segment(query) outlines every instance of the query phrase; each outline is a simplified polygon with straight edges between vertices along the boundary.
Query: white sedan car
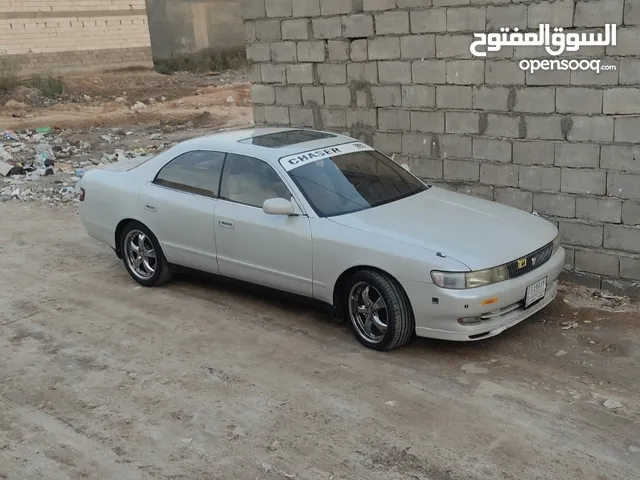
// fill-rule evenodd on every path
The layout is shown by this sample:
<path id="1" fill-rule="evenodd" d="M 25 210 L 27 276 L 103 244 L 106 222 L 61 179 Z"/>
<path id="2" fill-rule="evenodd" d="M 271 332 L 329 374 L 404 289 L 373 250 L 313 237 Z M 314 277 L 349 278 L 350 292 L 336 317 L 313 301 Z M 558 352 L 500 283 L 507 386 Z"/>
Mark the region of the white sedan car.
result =
<path id="1" fill-rule="evenodd" d="M 354 139 L 333 133 L 302 129 L 260 128 L 220 133 L 186 141 L 154 157 L 120 162 L 87 172 L 81 182 L 80 218 L 89 235 L 113 248 L 134 280 L 147 288 L 167 282 L 181 266 L 313 298 L 330 307 L 337 316 L 348 319 L 358 340 L 368 348 L 386 351 L 402 345 L 415 336 L 462 341 L 477 340 L 495 336 L 541 310 L 557 296 L 557 278 L 564 266 L 565 252 L 559 243 L 557 227 L 540 217 L 504 205 L 428 185 L 379 151 Z"/>

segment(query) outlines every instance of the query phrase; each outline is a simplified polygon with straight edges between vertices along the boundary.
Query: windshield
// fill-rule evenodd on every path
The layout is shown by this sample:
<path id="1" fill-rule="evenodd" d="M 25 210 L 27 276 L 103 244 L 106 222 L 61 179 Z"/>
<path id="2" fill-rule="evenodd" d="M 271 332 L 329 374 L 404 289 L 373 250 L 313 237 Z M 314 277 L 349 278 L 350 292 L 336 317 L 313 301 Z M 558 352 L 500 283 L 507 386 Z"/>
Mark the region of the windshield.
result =
<path id="1" fill-rule="evenodd" d="M 299 155 L 295 160 L 303 165 L 286 168 L 290 176 L 319 216 L 326 217 L 346 214 L 367 209 L 395 201 L 426 190 L 428 187 L 392 160 L 380 153 L 362 144 L 350 144 L 345 146 L 331 147 L 320 152 Z M 313 161 L 314 156 L 320 159 Z"/>

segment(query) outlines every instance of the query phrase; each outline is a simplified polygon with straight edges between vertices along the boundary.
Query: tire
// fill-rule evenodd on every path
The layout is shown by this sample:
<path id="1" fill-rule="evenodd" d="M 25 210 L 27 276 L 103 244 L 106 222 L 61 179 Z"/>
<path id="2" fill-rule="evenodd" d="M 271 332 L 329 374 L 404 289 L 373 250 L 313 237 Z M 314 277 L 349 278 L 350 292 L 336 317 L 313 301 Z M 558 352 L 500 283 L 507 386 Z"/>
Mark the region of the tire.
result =
<path id="1" fill-rule="evenodd" d="M 173 278 L 173 269 L 166 259 L 163 253 L 156 237 L 146 226 L 139 222 L 133 221 L 125 226 L 121 235 L 120 242 L 120 250 L 122 259 L 126 269 L 134 280 L 141 285 L 147 287 L 159 286 L 168 282 Z M 147 255 L 140 257 L 135 249 L 137 244 L 138 250 L 142 244 L 143 250 Z"/>
<path id="2" fill-rule="evenodd" d="M 407 343 L 413 336 L 415 332 L 415 322 L 413 313 L 409 300 L 400 286 L 395 280 L 384 273 L 372 270 L 362 270 L 354 274 L 348 281 L 343 295 L 345 314 L 357 339 L 365 346 L 371 349 L 382 351 L 388 351 L 399 347 Z M 386 329 L 381 328 L 386 324 Z"/>

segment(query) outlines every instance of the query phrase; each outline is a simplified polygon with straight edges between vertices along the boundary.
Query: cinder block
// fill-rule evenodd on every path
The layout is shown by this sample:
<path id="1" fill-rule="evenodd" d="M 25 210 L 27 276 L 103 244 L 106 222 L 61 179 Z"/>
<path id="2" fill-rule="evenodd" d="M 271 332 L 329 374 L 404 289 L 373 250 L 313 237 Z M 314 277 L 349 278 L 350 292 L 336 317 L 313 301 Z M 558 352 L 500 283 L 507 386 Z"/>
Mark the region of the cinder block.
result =
<path id="1" fill-rule="evenodd" d="M 347 127 L 351 128 L 355 126 L 364 127 L 370 127 L 374 128 L 377 127 L 377 109 L 357 109 L 351 108 L 346 111 L 347 119 Z"/>
<path id="2" fill-rule="evenodd" d="M 401 53 L 400 40 L 398 37 L 376 37 L 368 40 L 368 55 L 370 60 L 388 60 L 400 58 Z"/>
<path id="3" fill-rule="evenodd" d="M 289 112 L 290 119 L 290 123 L 292 126 L 311 127 L 315 127 L 315 123 L 313 109 L 309 107 L 290 107 Z"/>
<path id="4" fill-rule="evenodd" d="M 457 158 L 472 158 L 472 138 L 465 135 L 438 135 L 436 139 L 437 143 L 436 144 L 439 148 L 439 156 L 442 158 L 458 157 Z"/>
<path id="5" fill-rule="evenodd" d="M 559 87 L 556 90 L 556 111 L 559 113 L 572 113 L 595 114 L 602 113 L 603 105 L 603 91 L 590 88 L 583 88 L 569 87 L 565 88 Z"/>
<path id="6" fill-rule="evenodd" d="M 468 0 L 432 0 L 432 3 L 434 7 L 439 6 L 455 6 L 466 5 L 470 3 L 470 1 Z"/>
<path id="7" fill-rule="evenodd" d="M 351 82 L 355 81 L 375 84 L 379 82 L 378 70 L 378 66 L 377 62 L 364 62 L 360 63 L 351 63 L 347 64 L 347 73 L 348 81 Z"/>
<path id="8" fill-rule="evenodd" d="M 380 61 L 378 64 L 379 83 L 391 83 L 395 84 L 399 83 L 404 84 L 411 84 L 411 62 L 389 61 Z"/>
<path id="9" fill-rule="evenodd" d="M 470 109 L 472 104 L 472 88 L 465 86 L 436 86 L 436 104 L 438 108 L 466 109 Z"/>
<path id="10" fill-rule="evenodd" d="M 508 111 L 510 107 L 509 102 L 509 98 L 510 92 L 508 88 L 502 87 L 491 87 L 482 86 L 473 88 L 473 109 L 480 110 L 503 111 Z"/>
<path id="11" fill-rule="evenodd" d="M 345 38 L 359 38 L 374 36 L 374 27 L 373 16 L 368 14 L 356 14 L 342 17 L 342 33 Z"/>
<path id="12" fill-rule="evenodd" d="M 518 5 L 505 5 L 497 6 L 491 5 L 487 7 L 486 16 L 487 25 L 485 30 L 492 31 L 498 31 L 500 28 L 505 27 L 512 29 L 516 27 L 522 30 L 527 29 L 527 6 L 522 4 Z M 488 0 L 486 3 L 490 3 Z"/>
<path id="13" fill-rule="evenodd" d="M 436 35 L 436 58 L 449 58 L 470 59 L 474 58 L 471 54 L 469 48 L 473 40 L 472 34 L 445 34 L 441 35 Z"/>
<path id="14" fill-rule="evenodd" d="M 445 180 L 456 181 L 478 181 L 480 177 L 480 164 L 474 161 L 462 160 L 444 159 L 443 166 L 443 177 Z"/>
<path id="15" fill-rule="evenodd" d="M 267 17 L 288 17 L 292 16 L 292 0 L 265 0 L 266 10 Z"/>
<path id="16" fill-rule="evenodd" d="M 607 175 L 605 171 L 601 170 L 561 168 L 561 191 L 565 193 L 575 193 L 595 195 L 605 195 L 607 191 Z"/>
<path id="17" fill-rule="evenodd" d="M 555 96 L 554 87 L 524 87 L 515 90 L 515 102 L 513 110 L 517 112 L 544 113 L 550 113 L 554 112 L 555 108 L 554 100 Z"/>
<path id="18" fill-rule="evenodd" d="M 280 106 L 266 106 L 264 110 L 265 114 L 265 120 L 267 124 L 274 125 L 290 125 L 289 109 L 288 107 Z"/>
<path id="19" fill-rule="evenodd" d="M 620 85 L 628 85 L 640 83 L 640 59 L 636 58 L 624 58 L 619 60 L 619 81 Z M 640 5 L 638 5 L 637 10 L 639 19 L 640 17 Z"/>
<path id="20" fill-rule="evenodd" d="M 494 198 L 497 203 L 503 204 L 529 212 L 532 212 L 533 208 L 533 194 L 530 192 L 524 191 L 514 188 L 498 188 L 494 190 Z"/>
<path id="21" fill-rule="evenodd" d="M 503 140 L 479 138 L 473 138 L 473 158 L 479 160 L 486 160 L 496 162 L 508 163 L 512 161 L 512 145 L 510 140 Z"/>
<path id="22" fill-rule="evenodd" d="M 484 83 L 485 74 L 484 71 L 484 61 L 480 60 L 456 60 L 452 61 L 447 61 L 446 68 L 446 79 L 448 84 L 473 85 L 478 85 Z"/>
<path id="23" fill-rule="evenodd" d="M 411 86 L 402 86 L 402 105 L 406 108 L 412 108 L 435 107 L 435 87 L 418 85 Z"/>
<path id="24" fill-rule="evenodd" d="M 392 133 L 376 132 L 374 136 L 374 148 L 375 148 L 388 155 L 401 152 L 402 150 L 402 133 Z"/>
<path id="25" fill-rule="evenodd" d="M 630 252 L 636 253 L 640 253 L 640 228 L 636 227 L 625 226 L 605 225 L 604 228 L 604 247 L 606 248 Z"/>
<path id="26" fill-rule="evenodd" d="M 636 56 L 638 53 L 638 46 L 640 43 L 640 28 L 634 27 L 621 27 L 617 28 L 617 41 L 615 46 L 605 46 L 605 56 Z"/>
<path id="27" fill-rule="evenodd" d="M 266 106 L 253 104 L 252 107 L 253 119 L 255 124 L 257 125 L 261 125 L 266 123 L 265 110 Z"/>
<path id="28" fill-rule="evenodd" d="M 395 11 L 391 12 L 386 12 L 375 15 L 375 30 L 377 35 L 406 34 L 410 33 L 409 20 L 409 12 L 405 11 Z"/>
<path id="29" fill-rule="evenodd" d="M 624 224 L 631 225 L 640 225 L 640 202 L 631 201 L 627 201 L 622 205 L 621 214 L 621 219 Z"/>
<path id="30" fill-rule="evenodd" d="M 619 276 L 620 269 L 620 265 L 618 256 L 614 254 L 610 254 L 591 250 L 581 250 L 577 249 L 575 252 L 575 268 L 578 270 L 591 273 L 613 276 Z"/>
<path id="31" fill-rule="evenodd" d="M 266 17 L 265 0 L 243 0 L 242 5 L 242 15 L 244 20 L 253 19 L 258 19 Z"/>
<path id="32" fill-rule="evenodd" d="M 257 40 L 265 42 L 270 41 L 278 41 L 282 39 L 281 30 L 281 24 L 280 20 L 272 19 L 264 19 L 255 21 L 255 28 L 256 36 Z"/>
<path id="33" fill-rule="evenodd" d="M 315 105 L 320 106 L 324 105 L 324 88 L 321 86 L 303 86 L 302 89 L 302 97 L 304 105 Z"/>
<path id="34" fill-rule="evenodd" d="M 292 12 L 294 17 L 312 17 L 320 15 L 320 0 L 293 0 L 292 3 Z"/>
<path id="35" fill-rule="evenodd" d="M 419 157 L 417 158 L 409 158 L 409 164 L 413 173 L 420 178 L 433 179 L 439 179 L 443 178 L 443 159 L 427 159 Z"/>
<path id="36" fill-rule="evenodd" d="M 562 243 L 570 245 L 589 247 L 601 247 L 603 244 L 603 226 L 595 226 L 582 223 L 565 221 L 561 221 L 559 224 L 559 229 Z"/>
<path id="37" fill-rule="evenodd" d="M 545 85 L 569 85 L 571 82 L 571 70 L 539 70 L 533 73 L 529 69 L 525 73 L 525 83 L 528 85 L 536 85 L 540 86 Z"/>
<path id="38" fill-rule="evenodd" d="M 411 130 L 416 132 L 427 133 L 444 133 L 445 122 L 444 119 L 444 112 L 432 111 L 411 111 L 410 115 L 411 121 Z"/>
<path id="39" fill-rule="evenodd" d="M 442 84 L 446 83 L 446 61 L 442 60 L 422 60 L 420 61 L 416 61 L 412 63 L 412 82 L 420 84 Z"/>
<path id="40" fill-rule="evenodd" d="M 255 84 L 258 83 L 263 83 L 261 71 L 261 64 L 251 64 L 249 67 L 249 78 L 250 82 Z M 265 81 L 264 83 L 269 83 Z"/>
<path id="41" fill-rule="evenodd" d="M 461 7 L 459 8 L 448 8 L 446 15 L 446 23 L 447 31 L 452 32 L 481 32 L 485 31 L 486 23 L 486 7 Z"/>
<path id="42" fill-rule="evenodd" d="M 342 25 L 340 17 L 331 17 L 327 18 L 316 18 L 312 19 L 312 28 L 315 39 L 327 39 L 340 38 L 342 35 Z"/>
<path id="43" fill-rule="evenodd" d="M 555 165 L 563 167 L 579 167 L 596 168 L 599 166 L 600 152 L 600 146 L 592 144 L 581 144 L 555 143 Z"/>
<path id="44" fill-rule="evenodd" d="M 250 62 L 267 62 L 271 60 L 271 53 L 270 44 L 266 43 L 254 43 L 248 45 L 246 49 L 247 60 Z"/>
<path id="45" fill-rule="evenodd" d="M 317 64 L 317 71 L 320 82 L 325 85 L 341 85 L 347 83 L 346 66 L 343 64 Z"/>
<path id="46" fill-rule="evenodd" d="M 326 56 L 325 41 L 302 41 L 297 43 L 297 57 L 299 62 L 324 62 L 326 59 L 325 54 Z"/>
<path id="47" fill-rule="evenodd" d="M 514 141 L 513 146 L 513 163 L 525 165 L 554 165 L 554 160 L 555 147 L 552 142 L 536 141 Z"/>
<path id="48" fill-rule="evenodd" d="M 329 61 L 348 61 L 350 58 L 350 49 L 353 42 L 338 40 L 328 40 L 327 45 L 328 57 Z M 358 61 L 366 61 L 366 41 L 360 40 L 359 42 L 364 45 L 364 57 L 357 60 Z"/>
<path id="49" fill-rule="evenodd" d="M 640 127 L 640 117 L 617 117 L 615 120 L 615 142 L 628 142 L 635 143 L 637 142 L 638 134 Z"/>
<path id="50" fill-rule="evenodd" d="M 244 23 L 245 35 L 245 41 L 248 43 L 252 43 L 256 41 L 257 39 L 256 35 L 255 22 L 249 21 L 245 21 Z"/>
<path id="51" fill-rule="evenodd" d="M 479 131 L 479 114 L 472 112 L 446 112 L 445 116 L 446 132 L 449 133 L 460 133 L 477 134 Z"/>
<path id="52" fill-rule="evenodd" d="M 300 87 L 292 86 L 275 86 L 276 103 L 280 105 L 293 106 L 298 106 L 302 104 L 301 90 Z"/>
<path id="53" fill-rule="evenodd" d="M 478 185 L 464 185 L 459 187 L 458 187 L 456 191 L 463 194 L 474 196 L 487 199 L 493 201 L 494 193 L 494 187 L 490 186 Z"/>
<path id="54" fill-rule="evenodd" d="M 486 163 L 481 165 L 480 172 L 480 182 L 484 184 L 497 186 L 518 187 L 518 174 L 519 168 L 517 165 L 507 164 L 490 164 Z"/>
<path id="55" fill-rule="evenodd" d="M 525 116 L 526 138 L 533 139 L 560 140 L 564 139 L 564 135 L 562 117 L 549 115 L 549 116 Z"/>
<path id="56" fill-rule="evenodd" d="M 253 103 L 257 104 L 261 104 L 270 105 L 274 103 L 276 99 L 275 94 L 275 90 L 273 86 L 267 85 L 255 84 L 251 86 L 251 98 Z"/>
<path id="57" fill-rule="evenodd" d="M 630 257 L 632 256 L 620 255 L 620 276 L 623 278 L 635 280 L 640 280 L 640 258 L 636 256 Z"/>
<path id="58" fill-rule="evenodd" d="M 640 25 L 640 3 L 636 0 L 626 0 L 624 3 L 624 7 L 623 16 L 624 14 L 623 23 L 627 26 L 636 25 Z"/>
<path id="59" fill-rule="evenodd" d="M 322 122 L 324 128 L 333 128 L 346 127 L 346 112 L 344 108 L 321 108 L 320 111 Z"/>
<path id="60" fill-rule="evenodd" d="M 368 60 L 368 43 L 366 39 L 359 39 L 351 42 L 349 54 L 350 54 L 350 59 L 355 62 L 362 62 Z"/>
<path id="61" fill-rule="evenodd" d="M 351 92 L 349 88 L 345 86 L 325 86 L 324 88 L 325 104 L 328 106 L 351 106 Z"/>
<path id="62" fill-rule="evenodd" d="M 309 38 L 309 21 L 306 19 L 293 19 L 291 20 L 284 20 L 282 23 L 282 38 L 286 40 L 305 40 Z"/>
<path id="63" fill-rule="evenodd" d="M 572 124 L 567 136 L 568 140 L 573 141 L 611 142 L 614 138 L 614 120 L 612 117 L 598 116 L 573 116 L 571 119 Z M 620 141 L 617 137 L 615 141 Z M 635 135 L 637 139 L 637 132 Z"/>
<path id="64" fill-rule="evenodd" d="M 599 85 L 603 86 L 610 85 L 617 85 L 619 77 L 619 60 L 611 57 L 604 58 L 601 58 L 601 67 L 605 65 L 615 67 L 614 69 L 597 71 L 587 70 L 579 70 L 571 71 L 570 78 L 570 83 L 573 85 Z"/>
<path id="65" fill-rule="evenodd" d="M 527 190 L 536 191 L 559 192 L 561 180 L 560 169 L 551 167 L 535 166 L 521 166 L 519 174 L 519 187 Z"/>
<path id="66" fill-rule="evenodd" d="M 442 8 L 431 8 L 423 10 L 414 10 L 410 12 L 410 18 L 411 32 L 415 34 L 418 33 L 429 33 L 442 32 L 446 31 L 446 9 Z"/>
<path id="67" fill-rule="evenodd" d="M 533 210 L 542 215 L 570 218 L 574 218 L 576 215 L 576 196 L 559 194 L 539 193 L 535 193 L 533 199 Z"/>
<path id="68" fill-rule="evenodd" d="M 604 91 L 603 109 L 603 113 L 608 114 L 636 114 L 640 113 L 640 90 L 637 88 L 612 88 Z M 639 54 L 640 52 L 640 45 L 639 47 Z"/>
<path id="69" fill-rule="evenodd" d="M 378 111 L 378 126 L 381 131 L 410 131 L 410 113 L 408 110 L 396 109 L 390 109 L 380 108 Z"/>
<path id="70" fill-rule="evenodd" d="M 364 0 L 363 5 L 363 11 L 378 11 L 391 10 L 396 8 L 396 0 Z"/>
<path id="71" fill-rule="evenodd" d="M 485 84 L 502 85 L 521 85 L 525 83 L 525 72 L 519 68 L 518 63 L 510 60 L 509 61 L 501 60 L 487 60 L 485 66 Z"/>
<path id="72" fill-rule="evenodd" d="M 486 115 L 486 127 L 484 130 L 484 134 L 489 136 L 498 137 L 518 138 L 520 135 L 520 117 L 501 114 L 490 114 L 492 113 Z"/>
<path id="73" fill-rule="evenodd" d="M 287 65 L 286 70 L 287 83 L 292 84 L 309 84 L 313 83 L 313 68 L 312 64 L 299 63 Z"/>
<path id="74" fill-rule="evenodd" d="M 607 175 L 607 194 L 610 196 L 614 196 L 627 199 L 640 199 L 640 174 L 628 173 L 621 173 L 609 172 Z"/>
<path id="75" fill-rule="evenodd" d="M 593 222 L 621 223 L 621 215 L 622 208 L 620 200 L 609 198 L 577 197 L 576 202 L 576 216 L 581 219 Z"/>
<path id="76" fill-rule="evenodd" d="M 402 152 L 407 155 L 431 156 L 432 150 L 431 135 L 426 135 L 410 133 L 402 133 Z"/>
<path id="77" fill-rule="evenodd" d="M 538 28 L 540 24 L 548 23 L 554 27 L 573 27 L 574 4 L 573 0 L 559 0 L 552 3 L 548 2 L 528 5 L 528 27 L 534 29 Z"/>
<path id="78" fill-rule="evenodd" d="M 624 171 L 640 173 L 640 146 L 632 145 L 628 146 L 616 145 L 601 145 L 601 155 L 600 166 L 607 169 Z"/>
<path id="79" fill-rule="evenodd" d="M 404 59 L 419 59 L 435 57 L 435 35 L 410 35 L 408 36 L 401 37 L 401 57 Z"/>
<path id="80" fill-rule="evenodd" d="M 371 89 L 372 100 L 374 106 L 379 107 L 402 106 L 401 86 L 372 86 Z"/>
<path id="81" fill-rule="evenodd" d="M 321 12 L 322 16 L 349 14 L 356 13 L 358 2 L 361 6 L 363 1 L 353 0 L 321 0 L 320 4 Z"/>
<path id="82" fill-rule="evenodd" d="M 260 64 L 261 70 L 261 75 L 263 83 L 277 83 L 279 84 L 287 82 L 286 71 L 287 66 L 282 64 Z"/>
<path id="83" fill-rule="evenodd" d="M 277 42 L 271 43 L 271 54 L 273 61 L 278 62 L 294 62 L 298 60 L 297 53 L 296 43 L 292 41 L 284 41 L 282 42 Z"/>
<path id="84" fill-rule="evenodd" d="M 603 28 L 604 24 L 611 23 L 618 25 L 622 25 L 623 21 L 623 6 L 624 0 L 591 0 L 587 1 L 579 1 L 575 3 L 574 26 L 579 27 L 592 27 Z"/>

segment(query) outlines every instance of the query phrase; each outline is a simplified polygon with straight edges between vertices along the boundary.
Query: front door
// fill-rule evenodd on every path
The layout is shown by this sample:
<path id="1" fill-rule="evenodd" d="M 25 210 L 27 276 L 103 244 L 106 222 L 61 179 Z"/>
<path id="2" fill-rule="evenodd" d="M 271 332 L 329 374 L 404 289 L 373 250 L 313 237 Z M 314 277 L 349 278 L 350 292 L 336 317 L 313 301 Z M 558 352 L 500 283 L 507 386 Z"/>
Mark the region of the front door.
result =
<path id="1" fill-rule="evenodd" d="M 229 153 L 225 162 L 214 224 L 216 239 L 219 270 L 222 275 L 305 296 L 312 297 L 312 245 L 310 223 L 307 216 L 268 215 L 261 209 L 264 201 L 271 198 L 291 198 L 291 193 L 275 170 L 263 160 Z"/>
<path id="2" fill-rule="evenodd" d="M 157 237 L 167 260 L 171 263 L 212 273 L 218 273 L 214 224 L 214 215 L 217 204 L 218 187 L 225 154 L 211 151 L 192 151 L 180 155 L 163 167 L 154 180 L 143 187 L 138 200 L 138 210 L 143 221 Z"/>

